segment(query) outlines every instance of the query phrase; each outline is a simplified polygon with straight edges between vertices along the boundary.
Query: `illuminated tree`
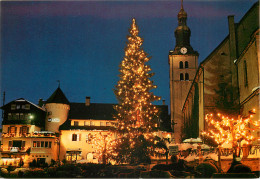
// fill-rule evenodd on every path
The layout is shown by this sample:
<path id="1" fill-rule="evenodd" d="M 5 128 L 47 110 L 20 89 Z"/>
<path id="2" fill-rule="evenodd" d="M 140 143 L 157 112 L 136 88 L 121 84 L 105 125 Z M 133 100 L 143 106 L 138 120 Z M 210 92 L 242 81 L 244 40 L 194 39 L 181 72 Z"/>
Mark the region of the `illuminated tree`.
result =
<path id="1" fill-rule="evenodd" d="M 107 162 L 107 159 L 112 158 L 113 154 L 113 153 L 115 142 L 113 134 L 109 132 L 110 133 L 104 133 L 98 132 L 100 133 L 93 134 L 89 134 L 87 137 L 88 143 L 91 144 L 94 149 L 95 154 L 97 155 L 96 157 L 104 164 L 108 163 Z"/>
<path id="2" fill-rule="evenodd" d="M 233 157 L 239 157 L 240 145 L 240 144 L 242 140 L 246 141 L 247 144 L 251 144 L 254 139 L 252 133 L 255 129 L 259 129 L 259 122 L 255 121 L 252 121 L 251 119 L 255 113 L 255 110 L 251 110 L 253 111 L 249 111 L 249 115 L 244 117 L 243 117 L 239 115 L 236 119 L 221 115 L 222 114 L 218 113 L 218 118 L 214 118 L 212 114 L 210 115 L 206 115 L 205 119 L 209 127 L 209 129 L 206 133 L 206 131 L 202 132 L 202 135 L 213 139 L 217 143 L 219 150 L 219 165 L 220 163 L 220 149 L 222 145 L 227 144 L 232 144 L 233 152 Z M 250 128 L 249 126 L 253 126 L 255 128 Z"/>
<path id="3" fill-rule="evenodd" d="M 124 59 L 120 65 L 120 79 L 118 82 L 114 91 L 120 105 L 115 106 L 117 113 L 115 117 L 117 124 L 118 143 L 116 148 L 117 158 L 118 162 L 135 163 L 148 161 L 150 155 L 153 150 L 153 141 L 154 135 L 151 134 L 157 128 L 158 116 L 158 109 L 152 103 L 153 101 L 161 99 L 149 91 L 156 87 L 150 79 L 154 74 L 150 72 L 151 68 L 146 64 L 150 59 L 141 47 L 143 40 L 138 35 L 139 31 L 134 18 L 132 24 L 129 30 L 130 35 L 127 36 L 128 42 L 126 46 Z"/>

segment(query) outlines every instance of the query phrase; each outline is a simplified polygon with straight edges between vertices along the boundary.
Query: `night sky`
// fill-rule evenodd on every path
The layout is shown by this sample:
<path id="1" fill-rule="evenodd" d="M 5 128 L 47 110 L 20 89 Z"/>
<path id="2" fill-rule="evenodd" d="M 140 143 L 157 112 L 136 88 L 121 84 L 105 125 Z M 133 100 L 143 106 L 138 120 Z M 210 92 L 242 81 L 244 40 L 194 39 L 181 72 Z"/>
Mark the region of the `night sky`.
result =
<path id="1" fill-rule="evenodd" d="M 55 1 L 35 2 L 31 1 L 7 2 L 1 2 L 1 64 L 0 68 L 1 74 L 1 106 L 3 98 L 3 91 L 7 92 L 5 104 L 20 97 L 37 104 L 39 98 L 48 99 L 58 86 L 57 80 L 60 80 L 60 86 L 70 102 L 84 102 L 86 96 L 91 96 L 91 102 L 102 103 L 117 103 L 113 90 L 119 78 L 119 64 L 123 60 L 124 50 L 127 40 L 128 30 L 131 24 L 131 19 L 135 17 L 140 31 L 139 36 L 144 39 L 143 48 L 152 58 L 148 63 L 155 74 L 153 79 L 157 89 L 153 90 L 154 94 L 163 98 L 169 105 L 169 75 L 168 54 L 175 46 L 174 30 L 177 26 L 177 17 L 181 4 L 179 0 L 171 1 L 67 1 L 63 2 Z M 228 15 L 234 15 L 237 23 L 257 0 L 184 0 L 184 9 L 188 14 L 188 25 L 191 30 L 191 46 L 200 53 L 199 62 L 204 60 L 228 34 Z M 161 100 L 154 104 L 162 104 Z"/>

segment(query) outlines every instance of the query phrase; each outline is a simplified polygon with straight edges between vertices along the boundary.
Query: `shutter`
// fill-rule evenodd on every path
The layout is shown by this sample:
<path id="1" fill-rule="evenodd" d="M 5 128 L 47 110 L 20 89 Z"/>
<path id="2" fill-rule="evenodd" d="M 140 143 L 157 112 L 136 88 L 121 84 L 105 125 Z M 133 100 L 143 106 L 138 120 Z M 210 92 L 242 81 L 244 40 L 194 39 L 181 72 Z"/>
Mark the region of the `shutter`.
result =
<path id="1" fill-rule="evenodd" d="M 10 127 L 8 127 L 8 133 L 10 133 Z"/>
<path id="2" fill-rule="evenodd" d="M 20 127 L 20 129 L 19 133 L 22 134 L 22 127 Z"/>
<path id="3" fill-rule="evenodd" d="M 22 141 L 22 146 L 20 147 L 25 147 L 25 141 Z"/>

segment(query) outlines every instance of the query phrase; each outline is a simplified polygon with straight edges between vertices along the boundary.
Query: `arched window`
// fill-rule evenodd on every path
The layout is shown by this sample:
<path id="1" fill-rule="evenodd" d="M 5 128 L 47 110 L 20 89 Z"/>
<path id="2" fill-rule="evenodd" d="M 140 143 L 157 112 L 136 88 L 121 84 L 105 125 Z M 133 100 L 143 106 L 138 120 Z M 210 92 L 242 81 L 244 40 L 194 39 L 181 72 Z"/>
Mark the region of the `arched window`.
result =
<path id="1" fill-rule="evenodd" d="M 182 69 L 183 69 L 183 62 L 181 60 L 179 63 L 179 68 Z"/>
<path id="2" fill-rule="evenodd" d="M 185 68 L 189 68 L 188 61 L 185 61 Z"/>
<path id="3" fill-rule="evenodd" d="M 189 79 L 189 74 L 187 73 L 185 73 L 185 80 L 188 81 Z"/>
<path id="4" fill-rule="evenodd" d="M 183 73 L 180 73 L 180 80 L 184 80 Z"/>

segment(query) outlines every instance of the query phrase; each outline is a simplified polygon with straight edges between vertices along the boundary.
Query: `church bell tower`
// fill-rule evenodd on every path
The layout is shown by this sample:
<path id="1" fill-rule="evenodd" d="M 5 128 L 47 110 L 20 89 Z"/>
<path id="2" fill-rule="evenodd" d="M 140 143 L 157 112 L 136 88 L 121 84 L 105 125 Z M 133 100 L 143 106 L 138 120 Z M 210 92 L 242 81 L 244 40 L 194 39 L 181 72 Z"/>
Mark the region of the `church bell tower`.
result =
<path id="1" fill-rule="evenodd" d="M 182 143 L 182 134 L 184 126 L 184 123 L 182 115 L 182 108 L 196 73 L 198 66 L 198 56 L 199 56 L 198 52 L 193 50 L 192 46 L 190 44 L 190 38 L 191 32 L 187 24 L 187 14 L 184 10 L 183 5 L 183 0 L 181 2 L 181 8 L 178 14 L 178 26 L 175 30 L 175 35 L 176 41 L 174 50 L 170 50 L 168 58 L 169 62 L 170 70 L 170 102 L 171 122 L 172 128 L 174 131 L 174 135 L 175 143 Z"/>

